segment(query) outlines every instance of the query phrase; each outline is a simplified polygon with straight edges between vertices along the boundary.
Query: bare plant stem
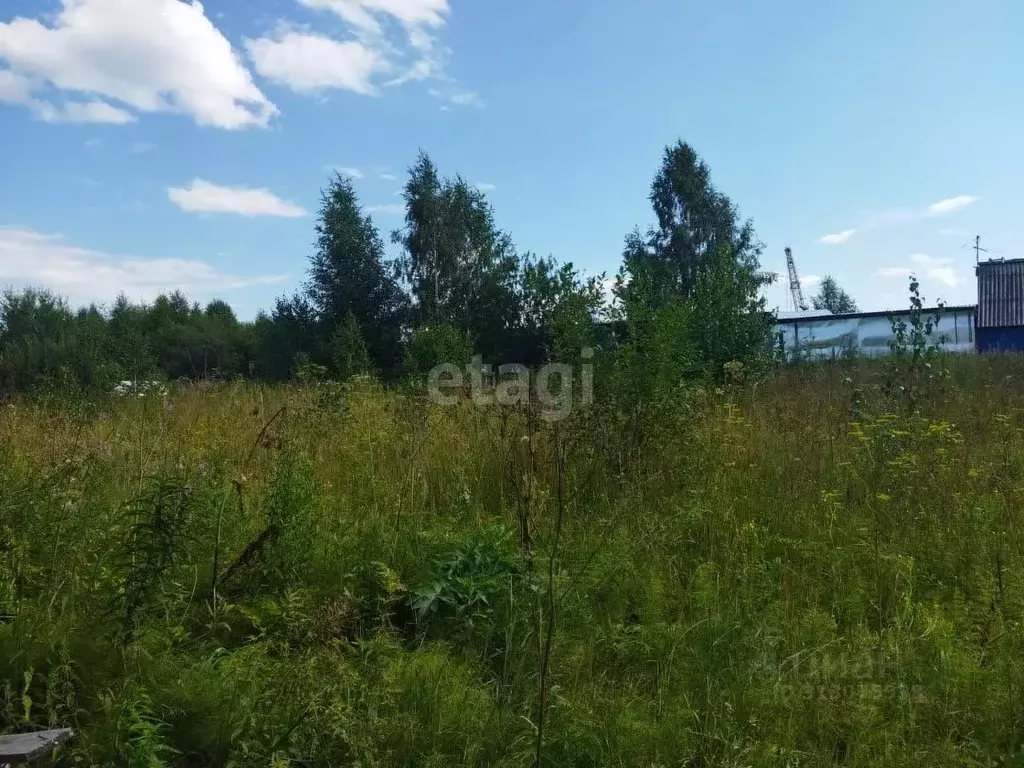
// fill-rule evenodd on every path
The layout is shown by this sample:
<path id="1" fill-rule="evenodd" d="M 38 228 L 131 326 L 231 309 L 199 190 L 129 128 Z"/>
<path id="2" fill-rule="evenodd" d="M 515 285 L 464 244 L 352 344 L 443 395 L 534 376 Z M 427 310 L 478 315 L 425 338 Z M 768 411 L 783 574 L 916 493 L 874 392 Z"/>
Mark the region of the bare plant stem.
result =
<path id="1" fill-rule="evenodd" d="M 542 765 L 544 734 L 549 684 L 550 659 L 556 625 L 555 571 L 564 513 L 564 448 L 560 432 L 556 434 L 556 462 L 557 506 L 553 539 L 548 564 L 547 607 L 548 611 L 546 633 L 543 646 L 540 680 L 540 698 L 537 724 L 536 768 Z"/>

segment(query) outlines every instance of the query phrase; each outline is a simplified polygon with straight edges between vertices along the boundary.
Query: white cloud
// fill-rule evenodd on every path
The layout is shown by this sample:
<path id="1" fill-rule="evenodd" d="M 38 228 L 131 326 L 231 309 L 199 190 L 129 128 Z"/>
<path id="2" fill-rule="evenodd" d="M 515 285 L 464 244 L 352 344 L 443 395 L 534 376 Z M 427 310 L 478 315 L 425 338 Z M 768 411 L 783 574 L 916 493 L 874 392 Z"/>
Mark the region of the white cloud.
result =
<path id="1" fill-rule="evenodd" d="M 455 81 L 445 71 L 450 51 L 438 41 L 438 33 L 445 25 L 450 12 L 450 0 L 296 0 L 308 9 L 334 13 L 345 23 L 347 32 L 354 40 L 343 44 L 358 45 L 373 54 L 375 65 L 366 75 L 363 85 L 370 86 L 375 75 L 384 74 L 390 75 L 381 85 L 396 86 L 415 81 L 436 80 L 456 89 Z M 481 104 L 476 94 L 458 90 L 452 97 L 454 104 Z M 290 85 L 289 79 L 280 79 Z"/>
<path id="2" fill-rule="evenodd" d="M 130 154 L 145 154 L 156 150 L 157 146 L 151 143 L 138 141 L 132 144 L 129 150 Z"/>
<path id="3" fill-rule="evenodd" d="M 877 274 L 882 277 L 899 277 L 906 278 L 913 274 L 917 274 L 921 278 L 935 281 L 949 287 L 956 287 L 961 280 L 955 268 L 951 266 L 952 259 L 946 258 L 937 258 L 925 253 L 914 253 L 909 256 L 909 261 L 915 266 L 911 267 L 885 267 L 878 270 Z"/>
<path id="4" fill-rule="evenodd" d="M 937 234 L 941 236 L 964 237 L 970 234 L 967 230 L 952 228 L 944 228 L 938 230 Z"/>
<path id="5" fill-rule="evenodd" d="M 957 211 L 976 203 L 980 198 L 973 196 L 961 195 L 936 202 L 923 209 L 897 208 L 864 214 L 863 220 L 857 229 L 849 230 L 833 235 L 827 235 L 818 242 L 828 244 L 844 243 L 858 231 L 869 230 L 889 225 L 917 221 L 927 218 L 933 218 Z M 959 230 L 945 229 L 938 232 L 942 235 L 956 235 L 967 234 Z"/>
<path id="6" fill-rule="evenodd" d="M 263 38 L 245 41 L 246 48 L 258 72 L 265 77 L 300 92 L 310 92 L 327 89 L 340 89 L 368 95 L 376 91 L 371 79 L 376 72 L 387 70 L 390 66 L 380 53 L 357 41 L 340 42 L 321 35 L 291 31 L 284 31 L 275 38 Z"/>
<path id="7" fill-rule="evenodd" d="M 882 277 L 890 278 L 897 277 L 901 277 L 908 278 L 912 272 L 911 268 L 899 267 L 884 267 L 877 270 L 877 274 Z"/>
<path id="8" fill-rule="evenodd" d="M 171 188 L 167 190 L 169 199 L 183 211 L 199 213 L 231 213 L 249 217 L 260 216 L 271 216 L 293 218 L 306 216 L 307 212 L 296 204 L 283 200 L 264 188 L 256 188 L 221 186 L 201 179 L 194 179 L 187 188 Z"/>
<path id="9" fill-rule="evenodd" d="M 812 287 L 818 284 L 822 281 L 822 277 L 812 274 L 800 276 L 800 283 L 802 287 Z"/>
<path id="10" fill-rule="evenodd" d="M 396 181 L 398 177 L 393 174 L 389 173 L 382 173 L 378 175 L 380 179 L 388 181 Z"/>
<path id="11" fill-rule="evenodd" d="M 962 195 L 956 197 L 945 199 L 930 205 L 927 210 L 927 215 L 932 216 L 938 216 L 953 212 L 967 207 L 978 201 L 978 197 L 966 195 Z"/>
<path id="12" fill-rule="evenodd" d="M 928 270 L 928 276 L 935 280 L 944 284 L 950 287 L 956 287 L 959 282 L 958 276 L 953 268 L 949 267 L 935 267 Z"/>
<path id="13" fill-rule="evenodd" d="M 353 179 L 360 179 L 364 178 L 364 174 L 360 169 L 352 167 L 346 167 L 332 166 L 331 170 L 336 172 L 342 175 L 347 176 Z"/>
<path id="14" fill-rule="evenodd" d="M 261 93 L 229 42 L 205 15 L 201 4 L 173 0 L 62 0 L 62 9 L 44 21 L 20 17 L 0 24 L 0 59 L 11 71 L 0 79 L 0 100 L 25 104 L 42 120 L 126 123 L 127 107 L 143 113 L 162 112 L 188 114 L 200 125 L 229 129 L 266 125 L 277 110 Z M 67 101 L 68 94 L 91 97 L 91 101 Z"/>
<path id="15" fill-rule="evenodd" d="M 452 94 L 449 99 L 453 104 L 463 106 L 471 105 L 480 106 L 481 102 L 478 94 L 474 92 L 463 91 Z"/>
<path id="16" fill-rule="evenodd" d="M 406 209 L 405 204 L 382 204 L 367 207 L 367 212 L 372 213 L 376 213 L 384 215 L 398 215 L 404 213 Z"/>
<path id="17" fill-rule="evenodd" d="M 13 72 L 7 69 L 0 69 L 0 102 L 15 104 L 28 104 L 33 100 L 31 95 L 34 83 L 31 79 Z"/>
<path id="18" fill-rule="evenodd" d="M 922 275 L 951 287 L 956 287 L 959 282 L 959 278 L 953 267 L 949 266 L 953 260 L 946 258 L 936 258 L 924 253 L 915 253 L 910 256 L 910 260 L 920 268 Z"/>
<path id="19" fill-rule="evenodd" d="M 444 25 L 446 16 L 449 12 L 449 0 L 299 0 L 300 4 L 309 8 L 333 11 L 346 21 L 364 31 L 373 34 L 382 34 L 383 30 L 379 19 L 383 16 L 389 16 L 398 20 L 411 32 L 415 31 L 419 35 L 426 34 L 425 28 L 438 28 Z M 423 45 L 421 38 L 418 42 Z"/>
<path id="20" fill-rule="evenodd" d="M 46 122 L 57 123 L 97 123 L 121 125 L 135 122 L 137 118 L 132 113 L 99 100 L 85 102 L 67 102 L 60 108 L 44 102 L 36 102 L 30 105 L 38 118 Z"/>
<path id="21" fill-rule="evenodd" d="M 818 241 L 823 244 L 842 244 L 848 242 L 856 233 L 857 229 L 849 229 L 838 233 L 825 235 Z"/>
<path id="22" fill-rule="evenodd" d="M 481 108 L 485 105 L 477 93 L 470 91 L 465 91 L 454 89 L 450 87 L 443 88 L 433 87 L 428 89 L 428 94 L 438 99 L 449 103 L 441 107 L 442 111 L 451 111 L 450 103 L 459 106 L 476 106 Z"/>
<path id="23" fill-rule="evenodd" d="M 122 292 L 132 300 L 151 300 L 161 293 L 179 290 L 196 299 L 213 298 L 215 294 L 261 285 L 275 284 L 288 279 L 288 275 L 263 275 L 247 276 L 227 274 L 206 262 L 192 259 L 161 258 L 157 259 L 115 255 L 71 245 L 58 235 L 44 234 L 29 228 L 0 226 L 0 284 L 18 288 L 30 286 L 47 288 L 61 294 L 74 304 L 110 303 Z"/>
<path id="24" fill-rule="evenodd" d="M 482 192 L 488 192 L 496 190 L 496 185 L 492 183 L 482 182 L 477 182 L 475 185 L 476 189 Z"/>
<path id="25" fill-rule="evenodd" d="M 58 106 L 33 96 L 33 91 L 37 85 L 37 81 L 6 69 L 0 69 L 0 103 L 20 105 L 28 107 L 38 120 L 51 123 L 92 123 L 127 124 L 137 120 L 133 114 L 101 100 L 81 101 L 71 101 Z"/>

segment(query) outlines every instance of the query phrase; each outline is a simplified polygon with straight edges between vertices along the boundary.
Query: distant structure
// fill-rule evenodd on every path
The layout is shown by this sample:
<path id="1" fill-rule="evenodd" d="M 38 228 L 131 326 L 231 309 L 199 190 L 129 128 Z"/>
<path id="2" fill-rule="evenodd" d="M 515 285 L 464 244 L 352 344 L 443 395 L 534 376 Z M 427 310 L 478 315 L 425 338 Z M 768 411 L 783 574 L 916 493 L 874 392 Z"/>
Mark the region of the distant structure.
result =
<path id="1" fill-rule="evenodd" d="M 795 311 L 808 311 L 809 307 L 803 295 L 802 288 L 796 268 L 795 262 L 792 251 L 790 247 L 786 247 L 785 251 L 791 296 L 793 301 Z"/>
<path id="2" fill-rule="evenodd" d="M 836 316 L 824 311 L 796 312 L 779 312 L 776 317 L 776 333 L 781 336 L 782 345 L 787 360 L 808 359 L 834 359 L 849 355 L 877 357 L 889 354 L 895 338 L 892 327 L 892 320 L 909 322 L 910 309 L 893 311 L 863 312 Z M 924 311 L 928 317 L 938 316 L 939 320 L 933 334 L 933 342 L 943 351 L 967 353 L 974 352 L 976 340 L 975 318 L 976 306 L 969 305 L 928 309 Z M 1024 327 L 1020 336 L 1024 340 Z"/>
<path id="3" fill-rule="evenodd" d="M 991 352 L 1024 352 L 1024 259 L 978 261 L 976 268 L 978 289 L 977 328 L 977 349 L 978 353 Z"/>

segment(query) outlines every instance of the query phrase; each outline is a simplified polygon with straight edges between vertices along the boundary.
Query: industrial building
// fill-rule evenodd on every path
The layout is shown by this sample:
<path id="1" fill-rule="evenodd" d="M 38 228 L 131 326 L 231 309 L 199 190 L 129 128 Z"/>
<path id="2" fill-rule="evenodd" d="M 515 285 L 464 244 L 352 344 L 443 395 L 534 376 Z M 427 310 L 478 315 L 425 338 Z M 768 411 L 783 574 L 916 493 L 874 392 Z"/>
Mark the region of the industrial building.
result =
<path id="1" fill-rule="evenodd" d="M 893 328 L 893 321 L 909 323 L 910 310 L 884 311 L 836 315 L 825 312 L 803 312 L 783 314 L 777 318 L 776 330 L 780 334 L 787 359 L 830 359 L 852 354 L 863 356 L 879 356 L 889 354 L 896 337 Z M 938 322 L 932 337 L 933 342 L 945 352 L 974 352 L 976 344 L 975 305 L 926 310 L 928 316 L 938 316 Z"/>
<path id="2" fill-rule="evenodd" d="M 1024 352 L 1024 259 L 982 261 L 977 264 L 978 304 L 925 309 L 925 315 L 939 319 L 930 340 L 943 351 L 964 353 L 1007 352 Z M 787 359 L 830 359 L 848 355 L 878 356 L 888 354 L 894 340 L 893 321 L 909 323 L 910 310 L 901 310 L 834 315 L 825 311 L 801 311 L 777 314 L 776 330 L 780 335 Z"/>
<path id="3" fill-rule="evenodd" d="M 977 352 L 1010 351 L 1024 351 L 1024 259 L 990 261 L 979 263 L 976 268 L 978 280 Z"/>

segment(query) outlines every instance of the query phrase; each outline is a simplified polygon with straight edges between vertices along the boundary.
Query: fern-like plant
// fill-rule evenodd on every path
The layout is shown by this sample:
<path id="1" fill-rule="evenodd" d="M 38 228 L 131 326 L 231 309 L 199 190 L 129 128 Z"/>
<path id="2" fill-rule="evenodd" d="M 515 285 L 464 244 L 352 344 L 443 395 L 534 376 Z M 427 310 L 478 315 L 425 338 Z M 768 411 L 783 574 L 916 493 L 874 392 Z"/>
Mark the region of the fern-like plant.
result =
<path id="1" fill-rule="evenodd" d="M 162 588 L 165 575 L 180 558 L 191 500 L 190 490 L 180 477 L 151 477 L 140 493 L 127 504 L 125 512 L 129 525 L 122 565 L 124 572 L 123 593 L 123 637 L 126 645 L 133 640 L 138 621 L 152 604 Z"/>

